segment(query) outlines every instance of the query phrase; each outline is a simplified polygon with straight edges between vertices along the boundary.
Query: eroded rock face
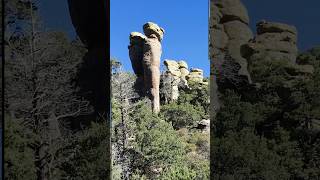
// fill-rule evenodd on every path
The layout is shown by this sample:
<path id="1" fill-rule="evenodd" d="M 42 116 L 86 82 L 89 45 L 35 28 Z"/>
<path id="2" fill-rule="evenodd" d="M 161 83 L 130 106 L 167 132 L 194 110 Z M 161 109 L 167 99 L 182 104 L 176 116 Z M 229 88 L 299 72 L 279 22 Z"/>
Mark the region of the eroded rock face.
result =
<path id="1" fill-rule="evenodd" d="M 143 89 L 143 95 L 149 97 L 150 101 L 151 100 L 153 112 L 158 113 L 160 110 L 160 99 L 159 95 L 160 77 L 160 62 L 162 51 L 161 41 L 163 38 L 164 30 L 156 24 L 151 22 L 147 22 L 143 27 L 144 35 L 138 32 L 132 32 L 130 35 L 130 44 L 128 47 L 129 51 L 129 55 L 134 71 L 137 76 L 137 89 Z"/>
<path id="2" fill-rule="evenodd" d="M 241 47 L 254 37 L 248 25 L 249 23 L 249 17 L 246 9 L 240 0 L 211 0 L 210 21 L 210 48 L 211 70 L 212 74 L 216 78 L 211 78 L 213 82 L 213 85 L 217 83 L 219 88 L 225 89 L 227 88 L 238 89 L 252 83 L 250 75 L 247 68 L 248 64 L 246 59 L 241 54 Z"/>
<path id="3" fill-rule="evenodd" d="M 182 72 L 180 70 L 180 63 L 174 60 L 170 60 L 166 59 L 164 62 L 165 67 L 166 65 L 167 71 L 164 73 L 166 77 L 170 82 L 166 85 L 170 87 L 168 88 L 167 88 L 170 92 L 169 91 L 170 96 L 169 101 L 174 101 L 178 99 L 179 95 L 179 86 L 182 81 L 183 77 L 185 77 L 186 76 L 182 76 Z M 184 67 L 186 66 L 187 68 L 187 64 L 185 63 L 181 63 Z M 184 84 L 185 82 L 187 87 L 187 83 L 185 80 L 184 82 Z"/>
<path id="4" fill-rule="evenodd" d="M 190 71 L 189 75 L 187 75 L 186 79 L 189 81 L 200 83 L 203 83 L 203 78 L 204 80 L 203 74 L 203 70 L 201 69 L 196 68 L 192 68 Z"/>
<path id="5" fill-rule="evenodd" d="M 226 89 L 234 89 L 236 90 L 248 87 L 252 82 L 251 77 L 248 71 L 248 61 L 242 56 L 241 51 L 243 45 L 248 43 L 249 40 L 253 38 L 253 34 L 248 25 L 249 23 L 249 17 L 246 9 L 240 0 L 211 0 L 210 7 L 210 27 L 209 31 L 210 37 L 210 43 L 209 50 L 211 63 L 210 68 L 211 69 L 210 76 L 210 107 L 211 117 L 214 117 L 220 108 L 219 93 Z"/>

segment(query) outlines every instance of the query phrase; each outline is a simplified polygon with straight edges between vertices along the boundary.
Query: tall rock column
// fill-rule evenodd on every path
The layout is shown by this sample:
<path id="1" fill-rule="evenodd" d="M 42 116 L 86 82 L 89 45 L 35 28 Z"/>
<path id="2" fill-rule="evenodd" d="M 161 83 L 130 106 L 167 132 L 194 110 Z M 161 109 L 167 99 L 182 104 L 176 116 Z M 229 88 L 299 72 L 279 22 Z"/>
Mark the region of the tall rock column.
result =
<path id="1" fill-rule="evenodd" d="M 148 97 L 151 101 L 152 105 L 152 109 L 154 113 L 158 113 L 160 110 L 160 97 L 159 93 L 160 79 L 160 61 L 162 50 L 161 42 L 163 38 L 164 30 L 156 24 L 151 22 L 147 22 L 149 23 L 144 24 L 143 29 L 145 35 L 135 32 L 130 34 L 129 54 L 132 64 L 134 71 L 138 78 L 137 81 L 140 81 L 143 86 L 143 91 L 144 95 Z"/>

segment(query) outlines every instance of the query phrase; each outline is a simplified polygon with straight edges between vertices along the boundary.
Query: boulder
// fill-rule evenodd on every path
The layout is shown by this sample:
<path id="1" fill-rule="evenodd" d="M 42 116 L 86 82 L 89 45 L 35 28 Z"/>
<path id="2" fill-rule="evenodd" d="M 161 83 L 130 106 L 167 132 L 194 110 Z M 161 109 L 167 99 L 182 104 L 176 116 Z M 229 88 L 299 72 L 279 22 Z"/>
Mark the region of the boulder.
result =
<path id="1" fill-rule="evenodd" d="M 190 73 L 188 69 L 184 68 L 180 68 L 181 76 L 181 77 L 185 77 Z"/>
<path id="2" fill-rule="evenodd" d="M 193 68 L 190 70 L 190 74 L 196 74 L 203 75 L 203 70 L 198 68 Z"/>
<path id="3" fill-rule="evenodd" d="M 180 70 L 182 68 L 188 69 L 188 64 L 184 61 L 180 61 L 178 62 Z"/>
<path id="4" fill-rule="evenodd" d="M 248 25 L 243 23 L 239 21 L 230 21 L 223 24 L 224 25 L 224 29 L 227 35 L 229 40 L 234 40 L 238 41 L 243 44 L 247 43 L 249 40 L 253 38 L 253 34 L 251 30 L 248 26 Z"/>
<path id="5" fill-rule="evenodd" d="M 150 38 L 151 36 L 155 35 L 158 39 L 161 42 L 163 38 L 164 33 L 165 33 L 164 29 L 160 27 L 156 24 L 152 22 L 147 22 L 147 23 L 143 25 L 143 30 L 145 35 Z"/>
<path id="6" fill-rule="evenodd" d="M 174 71 L 179 70 L 179 65 L 176 61 L 172 60 L 170 60 L 166 59 L 165 61 L 164 59 L 164 64 L 168 70 L 169 71 Z"/>
<path id="7" fill-rule="evenodd" d="M 216 0 L 215 3 L 216 6 L 220 8 L 219 9 L 222 15 L 221 22 L 233 21 L 237 20 L 242 22 L 246 24 L 249 24 L 249 18 L 248 13 L 245 7 L 241 2 L 240 0 Z"/>

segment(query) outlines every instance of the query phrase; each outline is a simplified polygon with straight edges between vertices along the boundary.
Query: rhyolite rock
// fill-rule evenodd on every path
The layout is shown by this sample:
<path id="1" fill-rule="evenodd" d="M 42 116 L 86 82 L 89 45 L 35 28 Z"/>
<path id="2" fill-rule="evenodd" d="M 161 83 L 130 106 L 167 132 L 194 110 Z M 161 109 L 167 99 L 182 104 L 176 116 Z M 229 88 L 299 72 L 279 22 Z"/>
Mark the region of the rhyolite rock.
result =
<path id="1" fill-rule="evenodd" d="M 250 75 L 248 71 L 248 61 L 242 56 L 241 51 L 242 46 L 246 44 L 253 38 L 253 34 L 248 25 L 249 23 L 249 17 L 246 9 L 240 0 L 212 0 L 210 6 L 210 44 L 210 50 L 211 69 L 212 75 L 216 77 L 212 79 L 220 90 L 228 88 L 235 89 L 240 89 L 252 83 Z M 218 102 L 217 100 L 213 102 Z"/>
<path id="2" fill-rule="evenodd" d="M 130 35 L 130 44 L 128 47 L 129 51 L 129 55 L 134 71 L 137 76 L 137 89 L 143 89 L 143 95 L 148 97 L 151 101 L 153 113 L 158 113 L 160 110 L 160 97 L 159 93 L 160 79 L 160 62 L 162 50 L 161 42 L 163 38 L 164 32 L 163 28 L 152 22 L 147 22 L 143 27 L 144 35 L 138 32 L 132 32 Z"/>

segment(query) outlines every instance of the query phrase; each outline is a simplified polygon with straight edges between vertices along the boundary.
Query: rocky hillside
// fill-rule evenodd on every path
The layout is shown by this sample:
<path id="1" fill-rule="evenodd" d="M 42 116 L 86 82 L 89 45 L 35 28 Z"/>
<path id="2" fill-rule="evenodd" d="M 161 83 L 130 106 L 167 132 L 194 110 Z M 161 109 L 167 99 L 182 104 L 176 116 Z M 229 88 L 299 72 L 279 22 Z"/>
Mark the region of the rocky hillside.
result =
<path id="1" fill-rule="evenodd" d="M 295 26 L 286 24 L 282 22 L 275 22 L 263 20 L 256 22 L 257 30 L 254 35 L 248 26 L 249 18 L 247 10 L 240 0 L 211 0 L 210 9 L 210 32 L 211 85 L 210 99 L 212 103 L 210 111 L 212 128 L 211 140 L 211 159 L 212 163 L 211 170 L 211 178 L 218 179 L 318 179 L 320 170 L 319 158 L 320 154 L 319 144 L 320 140 L 320 108 L 319 99 L 320 81 L 319 77 L 320 67 L 319 48 L 314 48 L 306 52 L 299 52 L 297 46 L 298 32 Z"/>

